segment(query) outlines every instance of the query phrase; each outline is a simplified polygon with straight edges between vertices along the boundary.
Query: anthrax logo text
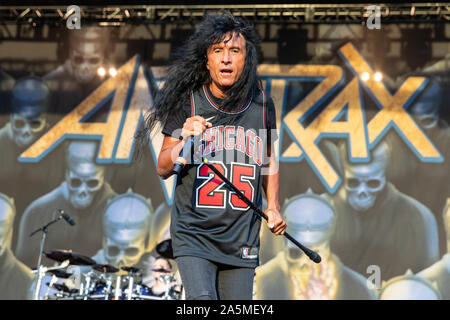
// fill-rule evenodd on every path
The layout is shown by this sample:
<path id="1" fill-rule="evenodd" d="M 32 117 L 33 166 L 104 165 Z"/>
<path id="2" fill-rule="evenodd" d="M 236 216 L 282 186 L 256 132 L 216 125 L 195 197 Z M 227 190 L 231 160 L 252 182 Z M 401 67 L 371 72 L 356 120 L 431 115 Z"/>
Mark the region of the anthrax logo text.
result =
<path id="1" fill-rule="evenodd" d="M 317 145 L 322 137 L 346 138 L 348 142 L 350 160 L 356 162 L 369 161 L 370 152 L 392 127 L 419 158 L 425 162 L 442 162 L 443 158 L 436 148 L 418 126 L 407 111 L 408 107 L 423 89 L 428 80 L 424 77 L 408 77 L 395 94 L 391 94 L 380 81 L 375 81 L 373 76 L 374 72 L 350 42 L 339 49 L 340 56 L 355 76 L 344 86 L 344 69 L 336 65 L 261 65 L 258 70 L 266 85 L 266 89 L 275 100 L 277 112 L 277 127 L 283 129 L 279 140 L 283 139 L 283 133 L 287 132 L 294 141 L 287 148 L 279 151 L 280 143 L 276 143 L 275 148 L 281 161 L 301 161 L 305 158 L 319 177 L 330 193 L 334 193 L 342 180 L 319 149 Z M 97 139 L 101 141 L 97 162 L 102 163 L 129 163 L 134 149 L 133 137 L 142 118 L 143 110 L 152 106 L 152 95 L 139 60 L 136 55 L 119 69 L 117 75 L 107 80 L 73 110 L 38 140 L 20 156 L 19 161 L 37 162 L 66 138 Z M 282 97 L 289 81 L 312 81 L 312 79 L 320 83 L 288 113 L 283 114 L 284 104 Z M 112 101 L 108 121 L 100 123 L 84 122 L 86 116 L 92 113 L 104 104 L 104 99 L 109 97 Z M 365 90 L 380 110 L 366 123 L 360 90 Z M 326 99 L 335 96 L 331 101 L 306 127 L 301 121 L 314 112 Z M 157 158 L 162 140 L 162 133 L 156 133 L 152 136 L 150 147 Z M 367 72 L 370 76 L 369 81 L 361 81 L 360 76 Z M 343 112 L 347 116 L 341 120 Z"/>

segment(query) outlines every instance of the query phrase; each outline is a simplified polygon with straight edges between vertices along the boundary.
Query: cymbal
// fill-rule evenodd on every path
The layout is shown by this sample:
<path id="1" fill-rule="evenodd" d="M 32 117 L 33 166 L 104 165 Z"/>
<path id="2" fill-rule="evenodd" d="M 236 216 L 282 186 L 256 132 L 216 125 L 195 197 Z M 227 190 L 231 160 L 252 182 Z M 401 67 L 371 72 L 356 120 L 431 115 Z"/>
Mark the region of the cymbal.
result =
<path id="1" fill-rule="evenodd" d="M 79 290 L 77 289 L 72 289 L 68 288 L 65 284 L 61 284 L 55 283 L 51 285 L 53 286 L 52 287 L 60 291 L 65 292 L 71 294 L 79 292 Z M 51 283 L 47 283 L 48 286 Z"/>
<path id="2" fill-rule="evenodd" d="M 114 273 L 118 271 L 119 271 L 119 269 L 110 265 L 106 264 L 96 264 L 92 266 L 92 268 L 103 273 Z"/>
<path id="3" fill-rule="evenodd" d="M 160 268 L 158 269 L 153 269 L 151 270 L 155 272 L 168 273 L 172 273 L 172 270 L 162 269 L 164 268 Z"/>
<path id="4" fill-rule="evenodd" d="M 44 254 L 50 259 L 60 262 L 62 262 L 66 260 L 69 260 L 70 265 L 93 265 L 97 263 L 92 259 L 88 257 L 66 250 L 44 250 Z"/>
<path id="5" fill-rule="evenodd" d="M 59 278 L 63 278 L 66 279 L 72 276 L 73 275 L 72 273 L 68 273 L 62 270 L 58 270 L 59 269 L 55 270 L 51 270 L 47 271 L 47 272 L 52 274 Z"/>
<path id="6" fill-rule="evenodd" d="M 130 267 L 124 266 L 122 267 L 121 268 L 121 269 L 127 272 L 133 273 L 137 273 L 141 270 L 140 269 L 135 267 L 129 266 Z"/>

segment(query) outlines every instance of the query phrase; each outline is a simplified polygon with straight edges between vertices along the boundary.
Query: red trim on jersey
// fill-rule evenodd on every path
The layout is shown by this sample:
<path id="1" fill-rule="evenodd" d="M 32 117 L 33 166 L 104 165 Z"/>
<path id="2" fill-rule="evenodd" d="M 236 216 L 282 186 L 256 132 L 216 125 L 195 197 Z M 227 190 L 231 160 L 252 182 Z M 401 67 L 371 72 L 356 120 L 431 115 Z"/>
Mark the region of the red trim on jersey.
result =
<path id="1" fill-rule="evenodd" d="M 208 94 L 208 90 L 206 89 L 206 85 L 203 85 L 203 90 L 207 99 L 212 106 L 217 109 L 223 112 L 228 113 L 238 113 L 243 111 L 247 109 L 250 105 L 252 101 L 252 96 L 248 101 L 241 109 L 233 111 L 227 110 L 222 109 L 221 107 L 214 103 L 212 99 L 210 98 Z"/>

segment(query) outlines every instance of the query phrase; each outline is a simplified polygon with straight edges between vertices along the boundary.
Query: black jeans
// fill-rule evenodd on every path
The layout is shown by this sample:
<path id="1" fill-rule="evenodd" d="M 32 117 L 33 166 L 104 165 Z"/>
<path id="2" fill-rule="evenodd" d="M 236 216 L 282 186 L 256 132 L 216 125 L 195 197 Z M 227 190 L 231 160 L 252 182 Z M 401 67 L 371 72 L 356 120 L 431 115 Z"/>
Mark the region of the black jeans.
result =
<path id="1" fill-rule="evenodd" d="M 218 263 L 202 258 L 191 256 L 182 256 L 175 259 L 177 264 L 185 291 L 186 300 L 252 300 L 254 274 L 255 274 L 254 268 L 239 267 L 226 265 Z"/>

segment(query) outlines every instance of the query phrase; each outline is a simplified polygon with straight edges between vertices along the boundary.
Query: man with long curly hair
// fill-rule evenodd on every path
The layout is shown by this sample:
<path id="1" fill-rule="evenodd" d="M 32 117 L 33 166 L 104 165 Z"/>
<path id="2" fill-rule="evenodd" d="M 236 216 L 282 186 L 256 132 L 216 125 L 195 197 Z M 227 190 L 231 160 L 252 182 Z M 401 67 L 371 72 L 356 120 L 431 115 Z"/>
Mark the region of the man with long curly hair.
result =
<path id="1" fill-rule="evenodd" d="M 165 179 L 172 174 L 175 160 L 187 141 L 196 137 L 202 142 L 194 145 L 195 154 L 177 177 L 173 208 L 171 214 L 171 235 L 173 251 L 180 273 L 187 299 L 252 299 L 254 271 L 259 263 L 259 235 L 261 218 L 217 177 L 212 170 L 197 160 L 204 157 L 235 184 L 250 199 L 262 207 L 261 185 L 267 199 L 268 228 L 276 235 L 284 234 L 286 225 L 279 212 L 279 176 L 272 143 L 276 138 L 275 109 L 272 99 L 266 95 L 257 76 L 257 47 L 259 40 L 251 24 L 226 12 L 220 14 L 210 14 L 206 16 L 195 32 L 180 49 L 177 58 L 169 68 L 166 82 L 155 98 L 154 110 L 146 116 L 146 131 L 151 132 L 158 121 L 162 124 L 165 136 L 158 160 L 157 173 Z"/>

